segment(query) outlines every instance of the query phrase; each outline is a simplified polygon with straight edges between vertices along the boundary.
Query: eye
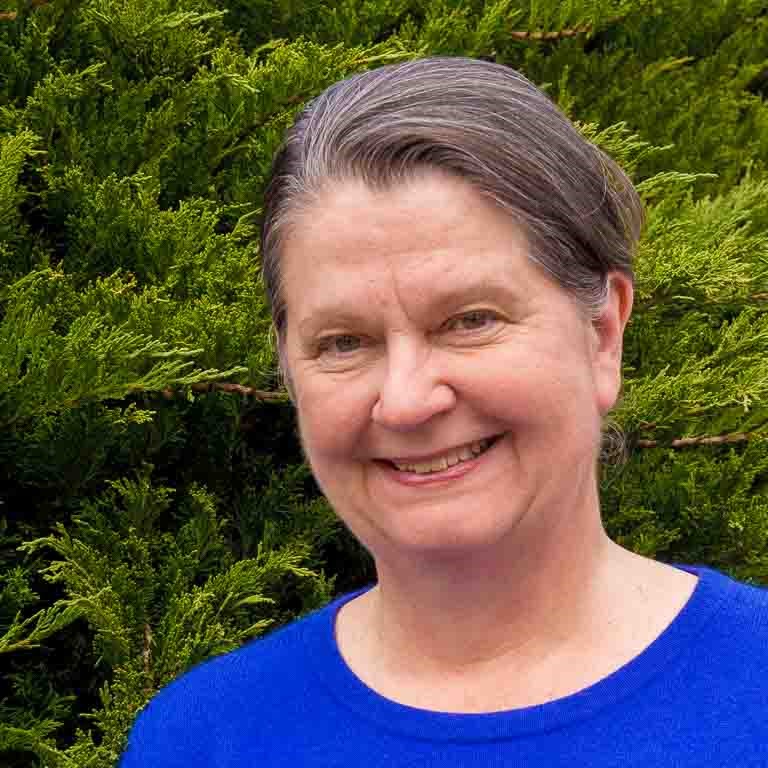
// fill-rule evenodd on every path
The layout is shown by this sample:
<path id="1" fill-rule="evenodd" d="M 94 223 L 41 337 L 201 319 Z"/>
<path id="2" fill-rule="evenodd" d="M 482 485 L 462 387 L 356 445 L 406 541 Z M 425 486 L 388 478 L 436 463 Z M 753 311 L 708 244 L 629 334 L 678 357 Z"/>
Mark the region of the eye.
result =
<path id="1" fill-rule="evenodd" d="M 342 355 L 358 351 L 360 343 L 360 338 L 356 336 L 348 334 L 339 334 L 341 335 L 330 336 L 320 339 L 317 346 L 317 352 L 320 354 Z"/>
<path id="2" fill-rule="evenodd" d="M 447 323 L 455 329 L 467 331 L 481 330 L 485 330 L 491 327 L 498 319 L 496 313 L 489 310 L 473 310 L 456 317 Z M 456 327 L 463 324 L 463 328 Z"/>

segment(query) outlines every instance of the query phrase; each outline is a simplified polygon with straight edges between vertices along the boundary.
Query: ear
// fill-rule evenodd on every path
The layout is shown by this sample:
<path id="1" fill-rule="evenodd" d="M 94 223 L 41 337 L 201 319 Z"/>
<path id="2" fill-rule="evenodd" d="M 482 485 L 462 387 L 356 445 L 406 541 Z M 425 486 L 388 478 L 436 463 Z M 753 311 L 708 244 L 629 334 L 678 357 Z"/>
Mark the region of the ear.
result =
<path id="1" fill-rule="evenodd" d="M 624 331 L 632 311 L 634 292 L 631 278 L 620 272 L 611 272 L 608 277 L 608 295 L 599 318 L 593 321 L 591 330 L 593 375 L 596 388 L 597 403 L 602 417 L 615 406 L 621 387 L 621 369 Z"/>

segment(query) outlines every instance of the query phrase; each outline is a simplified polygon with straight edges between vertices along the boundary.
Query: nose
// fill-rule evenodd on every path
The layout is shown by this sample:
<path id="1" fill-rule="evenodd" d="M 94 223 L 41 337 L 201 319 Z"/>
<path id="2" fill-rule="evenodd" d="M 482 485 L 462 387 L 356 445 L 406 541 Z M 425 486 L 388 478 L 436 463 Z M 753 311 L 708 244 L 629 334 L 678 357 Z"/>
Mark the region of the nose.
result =
<path id="1" fill-rule="evenodd" d="M 421 426 L 438 414 L 450 411 L 454 406 L 456 399 L 453 389 L 444 380 L 434 363 L 434 357 L 428 348 L 421 347 L 411 340 L 401 339 L 391 344 L 385 360 L 385 367 L 379 387 L 378 398 L 371 413 L 374 423 L 396 431 L 407 431 Z"/>

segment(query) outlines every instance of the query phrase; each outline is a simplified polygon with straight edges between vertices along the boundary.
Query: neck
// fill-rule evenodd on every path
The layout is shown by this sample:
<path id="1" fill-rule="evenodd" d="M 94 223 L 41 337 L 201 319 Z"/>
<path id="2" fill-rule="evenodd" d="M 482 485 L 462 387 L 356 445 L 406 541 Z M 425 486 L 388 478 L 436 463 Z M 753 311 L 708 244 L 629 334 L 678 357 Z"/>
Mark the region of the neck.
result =
<path id="1" fill-rule="evenodd" d="M 595 617 L 608 622 L 626 603 L 627 575 L 643 560 L 612 543 L 602 527 L 596 488 L 578 513 L 542 516 L 525 531 L 516 530 L 513 542 L 501 542 L 494 553 L 486 551 L 447 562 L 421 557 L 410 560 L 401 556 L 395 561 L 377 558 L 378 585 L 368 595 L 366 611 L 369 640 L 382 662 L 414 676 L 449 675 L 491 667 L 498 662 L 519 664 L 521 669 L 571 650 L 580 643 L 588 643 L 586 636 L 595 632 Z"/>

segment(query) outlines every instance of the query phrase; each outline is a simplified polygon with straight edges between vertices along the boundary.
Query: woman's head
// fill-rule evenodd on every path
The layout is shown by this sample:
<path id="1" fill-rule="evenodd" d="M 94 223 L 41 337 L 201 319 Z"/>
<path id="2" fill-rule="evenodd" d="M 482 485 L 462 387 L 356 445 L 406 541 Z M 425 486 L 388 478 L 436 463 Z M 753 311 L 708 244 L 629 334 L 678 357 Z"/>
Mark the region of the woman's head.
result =
<path id="1" fill-rule="evenodd" d="M 263 244 L 264 272 L 277 329 L 281 361 L 296 406 L 303 448 L 320 485 L 341 517 L 374 554 L 487 549 L 521 526 L 550 535 L 581 516 L 573 510 L 596 508 L 595 457 L 600 441 L 600 423 L 619 395 L 622 334 L 632 305 L 631 257 L 641 222 L 641 208 L 630 182 L 610 160 L 588 144 L 541 93 L 513 71 L 482 62 L 438 58 L 382 69 L 333 86 L 301 114 L 278 158 L 266 199 Z"/>

